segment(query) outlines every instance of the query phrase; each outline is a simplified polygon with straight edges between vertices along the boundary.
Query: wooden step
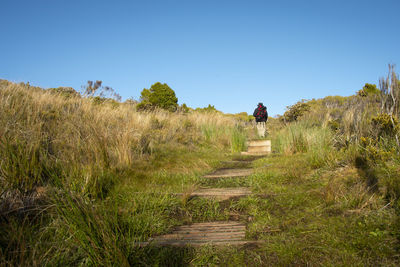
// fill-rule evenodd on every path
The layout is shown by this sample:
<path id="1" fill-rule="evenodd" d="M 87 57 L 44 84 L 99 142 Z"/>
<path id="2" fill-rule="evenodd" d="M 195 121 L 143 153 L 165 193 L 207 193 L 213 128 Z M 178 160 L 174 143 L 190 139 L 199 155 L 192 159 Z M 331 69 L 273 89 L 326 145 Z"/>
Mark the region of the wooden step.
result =
<path id="1" fill-rule="evenodd" d="M 247 152 L 241 152 L 242 155 L 258 156 L 263 156 L 268 155 L 271 153 L 269 152 L 249 152 L 245 151 Z"/>
<path id="2" fill-rule="evenodd" d="M 248 147 L 258 147 L 260 146 L 265 147 L 263 146 L 267 147 L 271 147 L 271 140 L 251 140 L 253 141 L 248 141 Z"/>
<path id="3" fill-rule="evenodd" d="M 253 169 L 243 168 L 245 169 L 220 169 L 211 174 L 205 175 L 204 174 L 203 178 L 222 178 L 239 177 L 243 177 L 251 175 L 253 173 Z"/>
<path id="4" fill-rule="evenodd" d="M 234 221 L 226 221 L 222 222 L 195 223 L 190 225 L 179 226 L 171 233 L 152 238 L 147 242 L 140 243 L 141 247 L 149 244 L 165 246 L 199 246 L 207 244 L 218 245 L 241 245 L 254 242 L 254 241 L 245 240 L 246 225 L 242 223 Z"/>
<path id="5" fill-rule="evenodd" d="M 252 147 L 248 147 L 248 151 L 246 152 L 252 153 L 256 152 L 257 153 L 259 152 L 264 153 L 268 153 L 272 150 L 271 149 L 270 147 L 262 146 L 256 146 Z"/>
<path id="6" fill-rule="evenodd" d="M 248 151 L 246 152 L 241 152 L 242 155 L 267 155 L 271 153 L 271 140 L 251 140 L 253 141 L 248 141 Z"/>
<path id="7" fill-rule="evenodd" d="M 231 188 L 213 188 L 199 189 L 190 194 L 191 197 L 197 197 L 214 198 L 218 200 L 226 200 L 234 197 L 238 197 L 247 196 L 251 194 L 252 193 L 250 189 L 246 187 L 235 187 Z"/>

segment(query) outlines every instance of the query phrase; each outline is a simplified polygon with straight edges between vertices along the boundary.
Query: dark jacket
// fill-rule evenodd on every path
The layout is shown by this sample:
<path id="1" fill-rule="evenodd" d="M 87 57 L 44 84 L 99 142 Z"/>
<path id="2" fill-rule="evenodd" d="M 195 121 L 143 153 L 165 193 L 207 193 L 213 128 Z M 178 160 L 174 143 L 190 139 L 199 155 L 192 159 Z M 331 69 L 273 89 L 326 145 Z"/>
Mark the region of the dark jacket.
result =
<path id="1" fill-rule="evenodd" d="M 254 110 L 253 114 L 254 118 L 255 116 L 256 122 L 266 122 L 268 119 L 268 113 L 265 106 L 262 104 L 258 104 L 257 108 Z"/>

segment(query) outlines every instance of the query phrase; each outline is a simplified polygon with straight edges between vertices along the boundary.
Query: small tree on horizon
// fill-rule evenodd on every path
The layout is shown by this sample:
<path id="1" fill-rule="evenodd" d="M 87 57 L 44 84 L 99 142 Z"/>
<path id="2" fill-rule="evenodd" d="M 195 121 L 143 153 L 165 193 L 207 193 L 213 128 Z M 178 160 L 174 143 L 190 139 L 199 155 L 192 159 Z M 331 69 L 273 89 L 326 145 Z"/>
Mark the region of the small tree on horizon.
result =
<path id="1" fill-rule="evenodd" d="M 379 95 L 380 93 L 380 91 L 375 84 L 372 84 L 366 83 L 362 89 L 357 92 L 357 95 L 363 97 L 374 95 Z"/>
<path id="2" fill-rule="evenodd" d="M 153 109 L 157 107 L 173 112 L 177 110 L 178 104 L 178 100 L 174 92 L 166 83 L 162 84 L 159 81 L 150 87 L 150 89 L 143 88 L 140 99 L 141 101 L 138 106 L 139 111 L 140 110 Z"/>

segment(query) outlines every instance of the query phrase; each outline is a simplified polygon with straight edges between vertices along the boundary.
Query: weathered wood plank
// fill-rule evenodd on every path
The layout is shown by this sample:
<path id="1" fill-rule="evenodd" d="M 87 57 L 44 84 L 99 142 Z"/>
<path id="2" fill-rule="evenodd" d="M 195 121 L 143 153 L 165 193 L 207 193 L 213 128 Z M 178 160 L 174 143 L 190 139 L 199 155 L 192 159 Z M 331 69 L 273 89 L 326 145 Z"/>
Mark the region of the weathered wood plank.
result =
<path id="1" fill-rule="evenodd" d="M 202 241 L 198 242 L 191 241 L 193 242 L 181 241 L 176 241 L 154 242 L 145 242 L 137 243 L 137 245 L 142 247 L 150 245 L 157 246 L 165 246 L 184 247 L 189 246 L 193 247 L 197 247 L 206 245 L 221 246 L 241 246 L 253 244 L 258 244 L 263 243 L 263 241 L 247 240 L 234 240 L 228 241 L 220 240 L 222 241 L 217 241 L 213 240 L 215 241 L 206 242 Z"/>
<path id="2" fill-rule="evenodd" d="M 143 242 L 138 245 L 142 246 L 150 244 L 159 245 L 164 246 L 162 245 L 179 246 L 190 245 L 194 246 L 212 243 L 212 244 L 237 245 L 245 244 L 253 241 L 245 241 L 245 236 L 246 226 L 240 222 L 228 221 L 226 222 L 217 222 L 197 223 L 190 225 L 179 226 L 171 233 L 151 238 L 148 242 Z"/>
<path id="3" fill-rule="evenodd" d="M 249 169 L 246 168 L 242 169 L 220 169 L 216 171 L 213 173 L 206 175 L 203 176 L 203 178 L 222 178 L 239 177 L 243 177 L 251 175 L 253 173 L 253 169 Z"/>
<path id="4" fill-rule="evenodd" d="M 160 241 L 161 240 L 206 240 L 225 239 L 229 240 L 234 238 L 238 238 L 241 239 L 245 238 L 245 234 L 243 233 L 229 233 L 231 234 L 223 233 L 203 234 L 190 234 L 184 235 L 177 233 L 175 234 L 168 234 L 158 238 L 152 240 Z"/>
<path id="5" fill-rule="evenodd" d="M 201 227 L 218 226 L 243 226 L 245 225 L 241 223 L 236 221 L 218 221 L 214 222 L 208 222 L 196 223 L 189 225 L 184 225 L 177 227 L 179 228 L 183 228 L 187 227 L 191 228 L 196 226 L 197 227 Z"/>
<path id="6" fill-rule="evenodd" d="M 221 200 L 225 200 L 234 197 L 248 196 L 252 193 L 250 189 L 246 187 L 237 187 L 235 188 L 209 188 L 199 189 L 195 191 L 190 194 L 191 197 L 198 197 L 215 198 Z"/>

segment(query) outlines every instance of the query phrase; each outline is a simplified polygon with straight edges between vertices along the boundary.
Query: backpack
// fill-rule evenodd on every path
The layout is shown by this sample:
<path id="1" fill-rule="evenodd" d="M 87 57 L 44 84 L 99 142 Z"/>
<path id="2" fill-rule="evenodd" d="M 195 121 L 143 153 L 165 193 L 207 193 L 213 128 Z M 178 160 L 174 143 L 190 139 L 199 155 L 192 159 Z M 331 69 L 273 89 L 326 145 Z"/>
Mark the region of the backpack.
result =
<path id="1" fill-rule="evenodd" d="M 257 120 L 257 121 L 261 120 L 265 118 L 266 120 L 267 116 L 266 116 L 267 114 L 266 107 L 264 106 L 258 106 L 256 116 L 255 116 Z"/>

